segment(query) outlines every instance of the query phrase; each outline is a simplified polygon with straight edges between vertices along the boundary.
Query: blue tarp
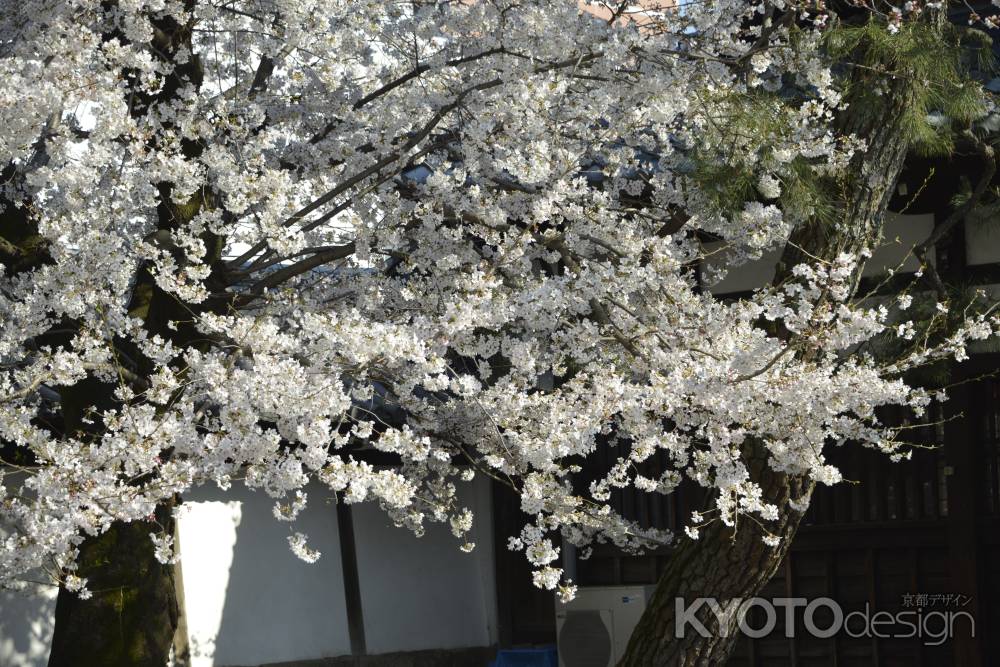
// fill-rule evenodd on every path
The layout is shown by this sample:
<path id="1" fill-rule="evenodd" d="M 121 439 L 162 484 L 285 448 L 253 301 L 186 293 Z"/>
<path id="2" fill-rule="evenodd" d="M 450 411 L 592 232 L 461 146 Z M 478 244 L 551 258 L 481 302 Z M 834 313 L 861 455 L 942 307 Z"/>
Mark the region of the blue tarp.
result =
<path id="1" fill-rule="evenodd" d="M 546 647 L 505 649 L 499 651 L 496 659 L 490 663 L 490 667 L 558 667 L 556 646 L 544 646 Z"/>

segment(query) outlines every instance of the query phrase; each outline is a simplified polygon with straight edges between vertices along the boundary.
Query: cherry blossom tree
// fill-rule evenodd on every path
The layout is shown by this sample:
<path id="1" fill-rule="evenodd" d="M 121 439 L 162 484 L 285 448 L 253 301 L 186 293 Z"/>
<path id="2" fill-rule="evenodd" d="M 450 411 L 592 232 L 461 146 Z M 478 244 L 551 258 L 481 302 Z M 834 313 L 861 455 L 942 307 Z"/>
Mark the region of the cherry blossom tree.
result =
<path id="1" fill-rule="evenodd" d="M 816 485 L 841 481 L 824 449 L 863 445 L 905 458 L 906 438 L 876 417 L 880 406 L 902 406 L 919 415 L 939 396 L 906 380 L 911 370 L 957 355 L 998 328 L 988 308 L 940 305 L 928 319 L 911 316 L 909 291 L 893 302 L 857 293 L 861 267 L 879 241 L 881 222 L 908 149 L 972 142 L 992 164 L 992 149 L 973 124 L 990 110 L 982 89 L 967 77 L 958 32 L 943 22 L 944 2 L 853 2 L 832 8 L 811 0 L 714 0 L 640 9 L 616 1 L 599 20 L 572 1 L 180 0 L 25 0 L 0 7 L 0 262 L 0 526 L 0 580 L 9 584 L 41 576 L 61 584 L 51 664 L 164 664 L 177 620 L 172 522 L 182 494 L 197 485 L 243 483 L 275 498 L 275 520 L 291 522 L 289 545 L 305 561 L 320 557 L 294 525 L 309 482 L 320 481 L 344 503 L 377 502 L 400 527 L 420 534 L 427 522 L 448 522 L 462 549 L 475 517 L 456 500 L 456 483 L 484 474 L 511 488 L 532 521 L 509 542 L 533 564 L 535 584 L 571 598 L 575 588 L 558 567 L 561 539 L 583 548 L 596 541 L 636 550 L 678 541 L 678 550 L 632 643 L 626 665 L 685 664 L 727 656 L 732 638 L 672 640 L 672 597 L 692 593 L 753 594 L 774 572 Z M 620 517 L 608 501 L 614 488 L 669 495 L 685 478 L 712 491 L 712 501 L 680 537 Z M 739 300 L 720 301 L 705 287 L 729 269 L 780 246 L 786 249 L 773 285 Z M 628 453 L 584 489 L 574 480 L 594 452 L 613 443 Z M 636 466 L 663 451 L 672 463 L 653 478 Z M 710 252 L 726 256 L 708 276 L 695 269 Z M 373 466 L 364 455 L 373 450 L 394 456 L 395 466 Z M 865 346 L 875 339 L 902 350 L 888 359 Z M 929 111 L 945 112 L 949 124 L 929 124 Z"/>

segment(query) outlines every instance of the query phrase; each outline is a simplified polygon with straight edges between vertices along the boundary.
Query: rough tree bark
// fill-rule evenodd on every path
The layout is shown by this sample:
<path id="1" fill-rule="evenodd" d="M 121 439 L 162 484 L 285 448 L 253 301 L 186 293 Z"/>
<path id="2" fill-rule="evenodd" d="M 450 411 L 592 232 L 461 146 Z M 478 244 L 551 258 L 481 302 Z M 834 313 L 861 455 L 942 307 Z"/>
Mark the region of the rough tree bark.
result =
<path id="1" fill-rule="evenodd" d="M 55 613 L 55 628 L 49 661 L 49 666 L 98 667 L 163 667 L 167 662 L 179 616 L 179 610 L 172 566 L 160 564 L 153 555 L 153 545 L 149 537 L 152 527 L 148 522 L 116 523 L 107 533 L 83 542 L 78 562 L 80 576 L 88 577 L 88 587 L 94 597 L 84 600 L 64 590 L 60 590 Z M 172 530 L 171 508 L 161 505 L 157 510 L 157 521 L 168 530 Z"/>
<path id="2" fill-rule="evenodd" d="M 162 565 L 155 559 L 149 534 L 155 526 L 148 521 L 128 524 L 115 523 L 109 532 L 99 537 L 86 539 L 80 547 L 79 575 L 88 578 L 93 597 L 87 601 L 61 588 L 57 601 L 54 633 L 49 662 L 53 667 L 114 667 L 118 666 L 159 667 L 165 666 L 178 618 L 178 609 L 171 565 Z M 0 216 L 0 261 L 11 276 L 51 262 L 46 243 L 27 214 L 30 201 L 16 202 L 4 200 L 4 211 Z M 86 410 L 112 407 L 112 387 L 91 378 L 59 392 L 63 432 L 95 438 L 99 433 L 82 434 L 86 427 L 82 418 Z M 75 323 L 65 319 L 39 343 L 54 345 L 67 344 Z M 30 455 L 4 444 L 0 449 L 0 459 L 31 464 Z M 174 528 L 169 506 L 158 508 L 155 518 L 167 531 Z M 8 181 L 24 177 L 12 164 L 5 167 L 1 176 Z M 39 140 L 37 147 L 38 164 L 46 162 L 44 140 Z"/>
<path id="3" fill-rule="evenodd" d="M 736 531 L 716 522 L 702 529 L 698 541 L 685 540 L 676 548 L 618 667 L 724 665 L 737 643 L 739 617 L 734 613 L 719 623 L 707 603 L 694 614 L 709 636 L 703 636 L 688 623 L 683 637 L 678 637 L 676 599 L 682 599 L 686 608 L 698 598 L 715 598 L 724 609 L 732 609 L 731 600 L 753 598 L 777 571 L 798 528 L 802 514 L 787 510 L 768 530 L 781 539 L 780 546 L 771 549 L 762 543 L 760 530 L 752 525 L 740 525 Z M 834 257 L 841 252 L 856 252 L 864 247 L 873 248 L 881 235 L 882 222 L 904 163 L 909 144 L 904 112 L 913 101 L 913 84 L 904 76 L 873 81 L 879 74 L 860 69 L 854 73 L 855 83 L 862 85 L 885 84 L 885 93 L 880 107 L 850 105 L 836 121 L 839 133 L 857 135 L 867 140 L 868 150 L 855 156 L 840 187 L 841 202 L 835 224 L 814 220 L 795 230 L 779 262 L 775 282 L 781 282 L 795 264 Z M 753 479 L 760 484 L 765 500 L 785 509 L 789 497 L 797 499 L 811 495 L 813 482 L 773 471 L 766 464 L 767 452 L 759 442 L 749 442 L 744 453 Z"/>
<path id="4" fill-rule="evenodd" d="M 87 578 L 92 597 L 85 600 L 62 588 L 57 600 L 53 640 L 48 667 L 162 667 L 167 664 L 181 619 L 174 565 L 158 563 L 150 536 L 153 531 L 174 534 L 173 508 L 181 499 L 159 505 L 149 522 L 115 522 L 105 535 L 85 538 L 80 548 L 78 576 Z M 157 286 L 148 266 L 139 269 L 128 306 L 129 314 L 142 320 L 148 332 L 184 345 L 199 335 L 188 323 L 171 329 L 167 322 L 188 320 L 190 311 Z M 138 92 L 131 96 L 130 113 L 137 119 L 179 99 L 179 91 L 189 84 L 199 88 L 204 77 L 200 61 L 196 54 L 173 68 L 155 97 Z M 214 193 L 206 187 L 183 205 L 172 201 L 170 181 L 155 183 L 159 196 L 154 243 L 169 236 L 169 232 L 187 223 L 201 211 L 215 205 Z M 112 404 L 114 387 L 89 380 L 60 392 L 66 433 L 80 429 L 80 416 L 86 408 Z M 170 63 L 179 49 L 192 50 L 192 24 L 181 24 L 169 17 L 154 22 L 156 29 L 151 51 Z M 138 364 L 138 377 L 147 377 L 154 367 L 138 349 L 128 349 L 128 356 Z M 221 240 L 207 232 L 203 239 L 213 262 L 219 260 Z M 204 147 L 186 139 L 181 146 L 186 159 L 198 158 Z M 196 0 L 184 0 L 185 10 L 193 11 Z M 134 74 L 125 70 L 123 80 L 130 82 Z M 99 424 L 91 435 L 95 440 L 100 438 Z M 110 36 L 123 40 L 126 36 L 116 33 Z"/>
<path id="5" fill-rule="evenodd" d="M 653 596 L 631 639 L 625 656 L 619 664 L 623 667 L 644 667 L 664 665 L 723 665 L 735 645 L 738 619 L 734 613 L 721 627 L 707 605 L 703 605 L 695 615 L 709 636 L 702 636 L 691 623 L 684 627 L 684 637 L 678 637 L 675 599 L 682 598 L 685 606 L 693 604 L 697 598 L 714 598 L 727 610 L 731 600 L 752 598 L 771 578 L 784 557 L 801 517 L 796 513 L 784 513 L 775 525 L 768 525 L 768 529 L 783 539 L 777 548 L 766 547 L 756 526 L 740 526 L 735 532 L 717 521 L 703 528 L 697 541 L 687 540 L 677 547 L 659 581 Z M 748 459 L 753 476 L 763 487 L 768 501 L 782 504 L 791 499 L 802 499 L 812 492 L 812 482 L 772 471 L 766 463 L 767 451 L 756 442 Z"/>

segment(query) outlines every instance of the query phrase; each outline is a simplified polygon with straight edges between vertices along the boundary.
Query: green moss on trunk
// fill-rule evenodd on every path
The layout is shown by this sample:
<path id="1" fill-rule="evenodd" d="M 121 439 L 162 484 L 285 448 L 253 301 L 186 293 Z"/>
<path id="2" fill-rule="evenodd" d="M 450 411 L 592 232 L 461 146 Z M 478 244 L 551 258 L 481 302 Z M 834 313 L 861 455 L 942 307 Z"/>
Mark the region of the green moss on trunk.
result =
<path id="1" fill-rule="evenodd" d="M 61 589 L 57 602 L 54 635 L 48 667 L 162 667 L 166 664 L 178 622 L 178 610 L 172 566 L 160 564 L 155 558 L 149 534 L 161 530 L 154 522 L 115 523 L 107 533 L 84 541 L 79 560 L 79 575 L 87 578 L 92 597 L 85 601 L 76 595 Z M 169 531 L 173 529 L 169 506 L 160 506 L 155 519 Z"/>

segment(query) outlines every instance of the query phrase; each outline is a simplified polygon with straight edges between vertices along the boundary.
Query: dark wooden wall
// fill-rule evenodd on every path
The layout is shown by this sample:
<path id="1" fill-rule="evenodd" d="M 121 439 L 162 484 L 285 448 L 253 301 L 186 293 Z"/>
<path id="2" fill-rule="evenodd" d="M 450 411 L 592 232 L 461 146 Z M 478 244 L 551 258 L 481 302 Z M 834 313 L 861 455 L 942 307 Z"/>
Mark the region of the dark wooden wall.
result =
<path id="1" fill-rule="evenodd" d="M 976 638 L 960 622 L 955 639 L 934 647 L 915 639 L 853 639 L 842 632 L 828 640 L 807 637 L 798 612 L 795 638 L 785 638 L 781 622 L 770 636 L 755 640 L 743 638 L 730 665 L 744 667 L 895 666 L 1000 665 L 1000 379 L 988 378 L 957 386 L 944 407 L 913 423 L 909 439 L 927 448 L 916 449 L 911 460 L 894 465 L 881 453 L 850 445 L 829 455 L 852 483 L 818 489 L 786 561 L 761 597 L 832 597 L 848 612 L 868 606 L 872 612 L 914 610 L 918 595 L 964 595 L 962 606 L 926 603 L 924 611 L 967 610 L 976 620 Z M 495 501 L 501 640 L 505 645 L 555 642 L 552 596 L 532 588 L 523 555 L 506 552 L 506 539 L 520 529 L 522 517 L 510 494 L 498 490 Z M 591 559 L 576 562 L 579 585 L 654 584 L 669 556 L 668 549 L 635 557 L 610 548 L 596 548 Z M 661 497 L 633 491 L 618 491 L 612 501 L 619 510 L 643 524 L 678 529 L 704 501 L 704 491 L 686 486 L 673 496 Z M 956 378 L 970 378 L 1000 368 L 999 355 L 981 355 L 961 369 Z M 621 454 L 610 447 L 603 454 L 609 464 Z M 902 412 L 883 417 L 903 422 Z"/>

